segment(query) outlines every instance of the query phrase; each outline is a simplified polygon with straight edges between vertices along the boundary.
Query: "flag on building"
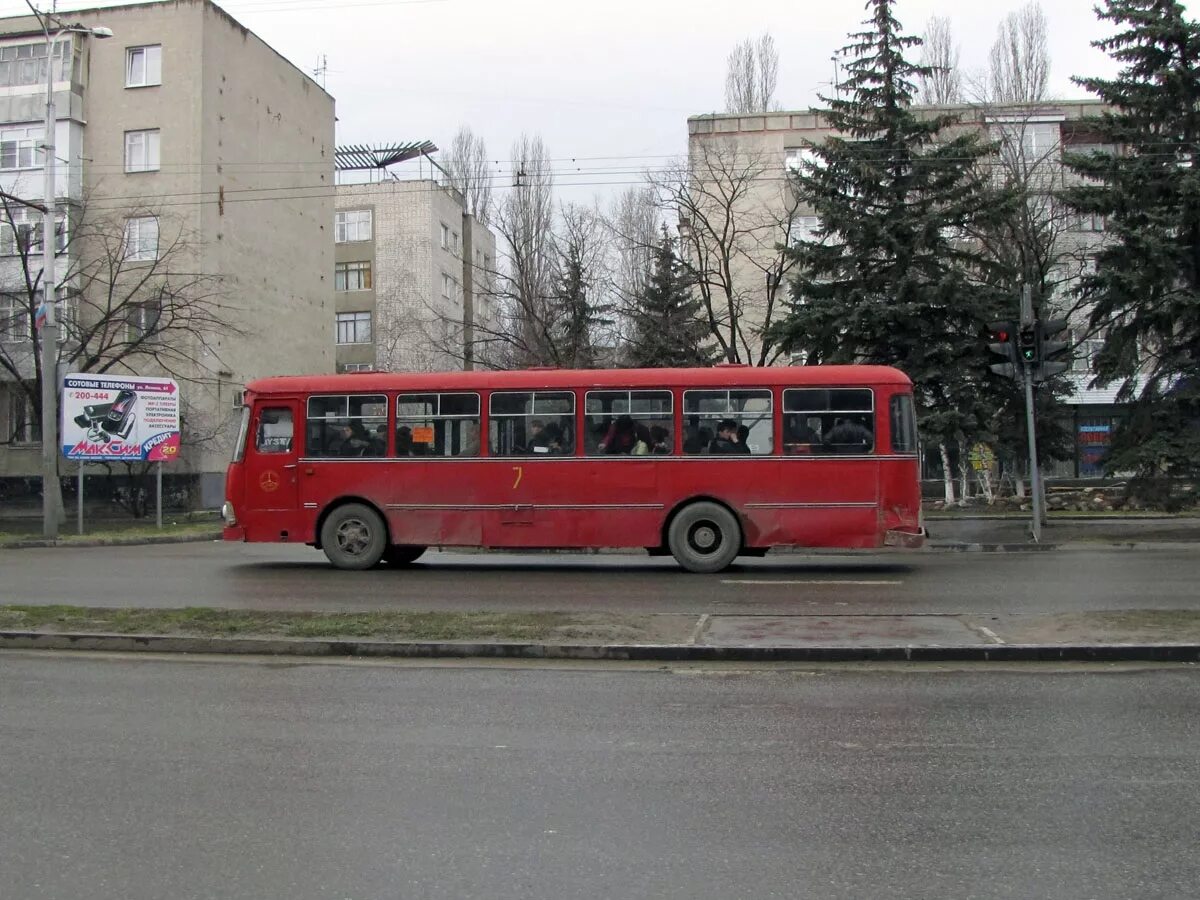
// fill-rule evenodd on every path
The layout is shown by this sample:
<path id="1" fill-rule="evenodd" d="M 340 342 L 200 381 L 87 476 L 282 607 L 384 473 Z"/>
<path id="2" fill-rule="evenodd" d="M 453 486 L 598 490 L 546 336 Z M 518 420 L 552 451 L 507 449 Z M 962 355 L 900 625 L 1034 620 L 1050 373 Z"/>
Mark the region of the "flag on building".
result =
<path id="1" fill-rule="evenodd" d="M 46 304 L 43 300 L 36 309 L 34 323 L 36 330 L 40 331 L 46 321 L 48 313 L 48 309 Z"/>

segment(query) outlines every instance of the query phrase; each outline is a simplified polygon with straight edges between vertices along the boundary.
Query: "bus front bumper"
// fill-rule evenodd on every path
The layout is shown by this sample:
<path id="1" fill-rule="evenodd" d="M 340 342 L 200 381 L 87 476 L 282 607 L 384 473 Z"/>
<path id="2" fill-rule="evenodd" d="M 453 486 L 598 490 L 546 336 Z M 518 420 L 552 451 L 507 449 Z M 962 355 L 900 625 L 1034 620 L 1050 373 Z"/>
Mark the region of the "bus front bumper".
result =
<path id="1" fill-rule="evenodd" d="M 224 541 L 246 542 L 246 537 L 245 529 L 240 526 L 224 526 L 222 536 Z"/>
<path id="2" fill-rule="evenodd" d="M 927 536 L 926 530 L 922 527 L 916 531 L 896 530 L 890 530 L 885 533 L 883 546 L 910 549 L 918 549 L 924 546 Z"/>

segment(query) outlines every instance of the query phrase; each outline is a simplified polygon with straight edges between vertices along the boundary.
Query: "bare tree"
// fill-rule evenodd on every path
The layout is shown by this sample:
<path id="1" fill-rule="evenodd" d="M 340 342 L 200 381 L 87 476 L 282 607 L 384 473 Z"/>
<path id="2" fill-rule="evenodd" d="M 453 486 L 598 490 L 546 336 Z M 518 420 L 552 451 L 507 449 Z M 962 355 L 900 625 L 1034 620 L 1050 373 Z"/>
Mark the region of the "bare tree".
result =
<path id="1" fill-rule="evenodd" d="M 735 46 L 728 57 L 725 90 L 727 113 L 748 113 L 769 111 L 778 108 L 775 98 L 778 78 L 779 55 L 771 34 L 763 34 L 756 43 L 748 38 Z"/>
<path id="2" fill-rule="evenodd" d="M 959 66 L 960 49 L 954 38 L 950 21 L 947 17 L 933 16 L 928 20 L 923 41 L 921 65 L 929 71 L 920 79 L 920 101 L 927 105 L 946 105 L 963 101 L 962 78 Z"/>
<path id="3" fill-rule="evenodd" d="M 217 360 L 216 339 L 237 331 L 232 318 L 237 312 L 225 303 L 219 277 L 199 271 L 197 239 L 182 222 L 151 203 L 113 209 L 84 204 L 69 211 L 60 227 L 59 262 L 66 265 L 59 281 L 59 310 L 63 339 L 59 363 L 69 371 L 101 373 L 154 369 L 186 381 L 204 380 Z M 37 322 L 42 286 L 41 214 L 31 217 L 29 208 L 6 197 L 0 201 L 0 242 L 13 261 L 0 287 L 0 372 L 35 420 L 40 422 L 43 367 Z"/>
<path id="4" fill-rule="evenodd" d="M 452 186 L 463 195 L 470 210 L 477 220 L 486 224 L 490 221 L 492 210 L 492 174 L 483 138 L 474 134 L 468 126 L 462 125 L 452 139 L 450 149 L 444 160 L 445 168 L 449 173 Z"/>
<path id="5" fill-rule="evenodd" d="M 750 151 L 736 144 L 702 141 L 694 144 L 688 161 L 650 179 L 664 205 L 679 217 L 681 260 L 703 306 L 709 330 L 725 361 L 767 365 L 780 353 L 767 334 L 778 313 L 781 293 L 787 290 L 785 279 L 794 262 L 785 249 L 798 219 L 799 202 L 790 181 L 784 178 L 774 155 Z"/>
<path id="6" fill-rule="evenodd" d="M 994 103 L 1030 103 L 1045 99 L 1049 79 L 1050 63 L 1047 33 L 1047 22 L 1038 0 L 1031 0 L 1019 10 L 1008 14 L 999 26 L 997 37 L 990 51 L 986 99 Z"/>
<path id="7" fill-rule="evenodd" d="M 661 241 L 662 216 L 657 193 L 652 189 L 644 187 L 629 187 L 611 202 L 605 221 L 610 237 L 610 287 L 616 307 L 612 325 L 608 328 L 608 343 L 615 347 L 623 346 L 629 334 L 631 322 L 628 313 L 638 297 L 643 293 L 655 263 L 657 243 Z"/>
<path id="8" fill-rule="evenodd" d="M 508 367 L 555 364 L 550 325 L 553 314 L 552 291 L 555 271 L 553 173 L 548 150 L 540 136 L 522 135 L 512 146 L 513 185 L 498 208 L 492 225 L 499 239 L 497 270 L 490 286 L 483 291 L 497 312 L 492 327 L 477 325 L 475 329 L 475 350 L 480 359 L 488 359 L 493 366 Z"/>

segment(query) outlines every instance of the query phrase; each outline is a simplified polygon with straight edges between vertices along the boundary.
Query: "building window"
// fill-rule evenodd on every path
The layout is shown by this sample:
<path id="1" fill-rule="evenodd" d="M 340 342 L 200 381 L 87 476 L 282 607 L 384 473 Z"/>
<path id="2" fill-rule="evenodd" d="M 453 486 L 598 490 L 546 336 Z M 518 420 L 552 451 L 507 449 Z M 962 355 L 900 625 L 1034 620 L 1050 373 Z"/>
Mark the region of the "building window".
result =
<path id="1" fill-rule="evenodd" d="M 346 363 L 341 366 L 341 370 L 346 373 L 363 372 L 368 372 L 373 370 L 373 365 L 369 363 Z"/>
<path id="2" fill-rule="evenodd" d="M 127 317 L 128 331 L 128 340 L 137 341 L 153 337 L 159 331 L 162 311 L 160 303 L 155 301 L 130 304 Z"/>
<path id="3" fill-rule="evenodd" d="M 40 168 L 43 164 L 43 153 L 39 146 L 44 136 L 44 127 L 39 125 L 0 129 L 0 169 L 9 170 Z"/>
<path id="4" fill-rule="evenodd" d="M 7 221 L 0 221 L 0 256 L 18 256 L 28 254 L 41 254 L 43 245 L 42 237 L 43 219 L 41 214 L 31 209 L 22 207 L 18 208 L 10 207 L 7 211 Z M 60 252 L 66 249 L 67 239 L 67 223 L 65 213 L 61 210 L 56 213 L 55 236 L 56 250 Z"/>
<path id="5" fill-rule="evenodd" d="M 29 326 L 29 310 L 28 301 L 25 297 L 9 296 L 0 296 L 0 340 L 7 342 L 13 342 L 26 341 L 30 339 Z"/>
<path id="6" fill-rule="evenodd" d="M 135 172 L 158 171 L 160 167 L 160 132 L 157 128 L 152 130 L 130 131 L 125 133 L 125 172 L 130 173 Z"/>
<path id="7" fill-rule="evenodd" d="M 448 299 L 457 300 L 459 295 L 458 290 L 459 286 L 457 280 L 450 275 L 442 273 L 442 286 L 441 291 L 443 297 Z"/>
<path id="8" fill-rule="evenodd" d="M 460 252 L 460 236 L 458 232 L 452 230 L 450 238 L 450 252 L 457 256 Z"/>
<path id="9" fill-rule="evenodd" d="M 44 85 L 47 77 L 45 40 L 30 44 L 23 44 L 0 47 L 0 87 Z M 56 81 L 66 81 L 70 77 L 73 43 L 69 40 L 61 40 L 54 46 L 54 55 L 56 59 Z"/>
<path id="10" fill-rule="evenodd" d="M 161 57 L 162 49 L 160 45 L 127 48 L 126 56 L 126 87 L 136 87 L 156 85 L 161 85 Z"/>
<path id="11" fill-rule="evenodd" d="M 1073 223 L 1075 231 L 1090 232 L 1105 232 L 1107 224 L 1107 218 L 1103 215 L 1096 213 L 1084 213 L 1074 217 Z"/>
<path id="12" fill-rule="evenodd" d="M 440 227 L 440 245 L 443 250 L 448 250 L 450 243 L 450 227 L 443 222 Z"/>
<path id="13" fill-rule="evenodd" d="M 368 210 L 353 210 L 351 211 L 338 211 L 335 216 L 335 242 L 340 243 L 368 241 L 372 239 L 372 212 Z"/>
<path id="14" fill-rule="evenodd" d="M 371 263 L 367 261 L 335 263 L 335 291 L 344 292 L 368 290 L 372 290 L 372 278 Z"/>
<path id="15" fill-rule="evenodd" d="M 4 437 L 6 442 L 14 444 L 30 444 L 37 443 L 38 439 L 35 435 L 35 424 L 33 420 L 33 411 L 26 394 L 18 385 L 8 385 L 7 394 L 7 412 L 6 431 Z"/>
<path id="16" fill-rule="evenodd" d="M 124 260 L 129 261 L 152 261 L 157 259 L 159 234 L 158 220 L 155 216 L 131 218 L 126 220 L 124 251 Z"/>
<path id="17" fill-rule="evenodd" d="M 336 343 L 340 345 L 345 344 L 362 344 L 371 342 L 371 312 L 356 312 L 354 313 L 340 313 L 336 315 Z"/>

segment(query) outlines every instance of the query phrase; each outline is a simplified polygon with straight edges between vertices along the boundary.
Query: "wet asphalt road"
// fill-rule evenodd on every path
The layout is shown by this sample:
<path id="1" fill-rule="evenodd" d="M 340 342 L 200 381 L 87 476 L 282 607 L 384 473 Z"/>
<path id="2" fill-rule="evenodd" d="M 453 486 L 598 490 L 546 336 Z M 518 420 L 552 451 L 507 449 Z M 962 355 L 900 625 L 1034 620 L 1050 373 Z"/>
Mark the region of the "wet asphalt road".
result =
<path id="1" fill-rule="evenodd" d="M 451 666 L 170 660 L 8 652 L 0 656 L 0 879 L 4 896 L 26 900 L 193 900 L 294 900 L 616 898 L 954 898 L 1176 898 L 1194 896 L 1200 880 L 1196 802 L 1200 793 L 1200 670 L 1195 667 L 854 667 L 802 668 Z"/>
<path id="2" fill-rule="evenodd" d="M 783 615 L 790 613 L 950 615 L 1047 613 L 1130 609 L 1194 609 L 1200 606 L 1200 553 L 1192 547 L 1139 551 L 1105 548 L 1000 554 L 943 552 L 816 556 L 782 555 L 747 561 L 720 575 L 699 576 L 682 573 L 672 559 L 640 555 L 478 554 L 431 552 L 410 569 L 344 572 L 331 569 L 320 552 L 303 546 L 230 544 L 206 542 L 148 546 L 0 551 L 0 603 L 64 603 L 113 607 L 134 605 L 172 607 L 199 605 L 234 608 L 351 611 L 376 609 L 684 613 Z"/>

